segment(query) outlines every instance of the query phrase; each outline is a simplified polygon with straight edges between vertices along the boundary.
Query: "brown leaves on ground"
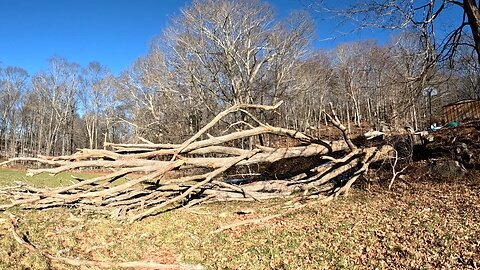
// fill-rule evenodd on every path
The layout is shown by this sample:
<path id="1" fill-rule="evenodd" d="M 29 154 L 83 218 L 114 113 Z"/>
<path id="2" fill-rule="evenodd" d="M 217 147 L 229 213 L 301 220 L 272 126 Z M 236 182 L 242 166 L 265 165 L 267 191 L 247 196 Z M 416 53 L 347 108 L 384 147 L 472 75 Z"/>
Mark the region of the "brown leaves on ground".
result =
<path id="1" fill-rule="evenodd" d="M 452 181 L 412 181 L 407 186 L 399 180 L 390 192 L 382 186 L 370 186 L 370 191 L 355 189 L 349 198 L 341 197 L 327 204 L 315 204 L 269 221 L 240 227 L 215 234 L 210 233 L 220 226 L 247 219 L 258 218 L 286 211 L 284 201 L 269 201 L 257 203 L 221 203 L 184 210 L 168 212 L 130 225 L 115 222 L 106 217 L 77 213 L 62 209 L 14 213 L 20 218 L 19 231 L 40 247 L 60 256 L 109 261 L 148 260 L 165 263 L 199 263 L 211 269 L 474 269 L 480 267 L 480 197 L 480 176 L 470 175 L 465 178 Z M 50 263 L 39 254 L 32 254 L 12 240 L 6 228 L 0 228 L 0 269 L 76 269 Z"/>
<path id="2" fill-rule="evenodd" d="M 480 201 L 478 194 L 480 178 L 476 177 L 472 181 L 447 183 L 415 182 L 407 189 L 390 192 L 380 187 L 374 192 L 356 191 L 353 196 L 336 200 L 329 204 L 309 207 L 286 217 L 267 223 L 225 232 L 223 237 L 199 245 L 199 250 L 206 254 L 206 261 L 215 268 L 246 269 L 413 269 L 474 269 L 480 267 Z"/>

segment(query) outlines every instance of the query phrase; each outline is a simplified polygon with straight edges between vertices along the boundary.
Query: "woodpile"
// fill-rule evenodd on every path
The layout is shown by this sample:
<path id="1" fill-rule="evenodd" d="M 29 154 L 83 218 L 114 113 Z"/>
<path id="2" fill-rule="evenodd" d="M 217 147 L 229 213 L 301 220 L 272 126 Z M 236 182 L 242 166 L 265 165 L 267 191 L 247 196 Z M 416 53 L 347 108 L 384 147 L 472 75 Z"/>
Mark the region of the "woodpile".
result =
<path id="1" fill-rule="evenodd" d="M 53 157 L 43 156 L 35 158 L 14 158 L 0 165 L 5 165 L 12 162 L 25 161 L 43 164 L 42 168 L 28 170 L 28 176 L 44 173 L 55 174 L 79 169 L 100 168 L 112 172 L 89 179 L 76 179 L 70 186 L 53 188 L 37 188 L 26 185 L 5 187 L 0 190 L 0 199 L 9 202 L 0 206 L 0 210 L 16 207 L 31 209 L 43 209 L 55 207 L 68 207 L 109 213 L 113 217 L 132 222 L 165 211 L 181 207 L 189 207 L 196 204 L 220 201 L 248 201 L 290 197 L 330 199 L 342 194 L 347 194 L 353 183 L 368 170 L 371 163 L 388 158 L 392 148 L 387 146 L 360 148 L 353 144 L 346 129 L 340 122 L 333 111 L 327 115 L 330 120 L 343 134 L 343 140 L 329 141 L 314 138 L 298 131 L 272 126 L 257 119 L 255 113 L 273 111 L 282 103 L 272 106 L 241 104 L 235 105 L 219 114 L 192 137 L 180 144 L 159 144 L 147 142 L 140 144 L 123 144 L 105 143 L 105 149 L 83 149 L 72 155 Z M 221 122 L 226 122 L 227 117 L 240 112 L 244 118 L 230 126 L 242 125 L 241 129 L 217 136 L 212 136 L 208 132 Z M 274 136 L 287 137 L 297 142 L 295 147 L 271 147 L 252 142 L 260 141 L 262 136 Z M 266 167 L 289 163 L 291 169 L 279 174 Z M 299 160 L 311 160 L 308 166 L 299 166 Z M 248 147 L 238 141 L 250 141 Z"/>

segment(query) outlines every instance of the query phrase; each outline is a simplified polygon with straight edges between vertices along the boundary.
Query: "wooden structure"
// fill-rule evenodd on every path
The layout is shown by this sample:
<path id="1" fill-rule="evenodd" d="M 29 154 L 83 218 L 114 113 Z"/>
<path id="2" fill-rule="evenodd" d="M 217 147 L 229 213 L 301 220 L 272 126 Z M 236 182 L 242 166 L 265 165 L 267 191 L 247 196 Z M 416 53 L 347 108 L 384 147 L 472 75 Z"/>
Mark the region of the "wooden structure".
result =
<path id="1" fill-rule="evenodd" d="M 480 100 L 465 100 L 443 106 L 443 112 L 445 124 L 454 121 L 462 121 L 466 119 L 480 119 Z"/>

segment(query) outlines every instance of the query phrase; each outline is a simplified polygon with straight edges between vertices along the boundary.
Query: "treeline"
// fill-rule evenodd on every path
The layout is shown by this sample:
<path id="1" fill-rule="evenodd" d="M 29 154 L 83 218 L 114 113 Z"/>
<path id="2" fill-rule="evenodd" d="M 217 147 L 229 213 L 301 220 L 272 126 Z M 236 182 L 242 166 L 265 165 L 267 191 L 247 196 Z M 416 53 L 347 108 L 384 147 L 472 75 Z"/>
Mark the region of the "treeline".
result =
<path id="1" fill-rule="evenodd" d="M 59 57 L 53 57 L 45 70 L 33 75 L 18 67 L 0 67 L 0 152 L 2 157 L 42 155 L 67 155 L 79 148 L 103 148 L 103 142 L 136 142 L 140 138 L 154 142 L 179 142 L 192 135 L 214 115 L 231 104 L 240 103 L 272 104 L 281 100 L 285 102 L 277 116 L 264 116 L 267 122 L 307 132 L 318 132 L 325 119 L 321 112 L 329 102 L 333 104 L 342 120 L 352 126 L 378 129 L 408 126 L 423 128 L 432 121 L 441 121 L 441 106 L 457 100 L 480 98 L 479 68 L 475 53 L 467 47 L 459 47 L 455 56 L 444 62 L 432 61 L 432 51 L 416 31 L 404 32 L 395 36 L 386 44 L 381 46 L 372 41 L 364 41 L 340 45 L 331 50 L 312 49 L 311 43 L 314 37 L 314 24 L 307 13 L 297 12 L 280 21 L 269 4 L 258 1 L 196 0 L 172 20 L 163 33 L 153 41 L 148 54 L 138 59 L 133 65 L 118 76 L 114 76 L 101 63 L 95 62 L 84 67 Z M 233 127 L 226 123 L 215 132 L 221 132 L 229 128 L 241 128 L 245 115 L 240 112 Z M 421 93 L 435 88 L 437 94 L 429 99 Z"/>

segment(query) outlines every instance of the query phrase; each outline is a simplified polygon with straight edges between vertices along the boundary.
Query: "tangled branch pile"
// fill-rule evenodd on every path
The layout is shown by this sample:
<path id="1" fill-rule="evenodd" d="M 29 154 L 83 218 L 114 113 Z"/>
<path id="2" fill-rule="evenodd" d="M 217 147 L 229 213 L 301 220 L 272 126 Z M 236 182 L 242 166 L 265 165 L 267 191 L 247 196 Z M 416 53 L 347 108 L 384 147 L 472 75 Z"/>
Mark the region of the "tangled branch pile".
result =
<path id="1" fill-rule="evenodd" d="M 241 104 L 233 106 L 219 114 L 192 137 L 180 144 L 156 144 L 148 142 L 141 144 L 121 144 L 105 143 L 110 150 L 84 149 L 70 156 L 27 158 L 14 158 L 2 164 L 18 161 L 38 162 L 44 165 L 42 169 L 30 169 L 27 174 L 32 175 L 44 173 L 56 174 L 65 171 L 84 168 L 95 168 L 112 169 L 111 173 L 90 179 L 79 179 L 74 183 L 65 187 L 39 189 L 24 185 L 0 189 L 0 196 L 11 202 L 0 206 L 0 211 L 13 207 L 41 209 L 56 207 L 73 207 L 81 209 L 107 212 L 117 218 L 133 221 L 176 207 L 187 207 L 200 203 L 216 201 L 261 200 L 282 197 L 303 196 L 307 198 L 320 198 L 328 200 L 347 192 L 357 178 L 366 172 L 372 162 L 387 158 L 390 148 L 384 147 L 358 148 L 352 143 L 345 128 L 334 114 L 328 115 L 331 121 L 344 134 L 344 140 L 328 141 L 313 138 L 297 131 L 273 126 L 259 121 L 252 113 L 275 110 L 281 103 L 274 106 L 252 105 Z M 241 111 L 243 119 L 230 126 L 240 125 L 248 127 L 220 136 L 212 136 L 206 132 L 230 115 Z M 263 141 L 261 136 L 273 136 L 290 137 L 297 142 L 295 147 L 271 147 L 255 144 Z M 271 170 L 265 170 L 266 166 L 276 166 L 280 164 L 290 164 L 291 170 L 279 174 Z M 311 160 L 310 166 L 298 166 L 299 159 Z M 249 147 L 241 147 L 239 141 L 249 141 Z"/>

